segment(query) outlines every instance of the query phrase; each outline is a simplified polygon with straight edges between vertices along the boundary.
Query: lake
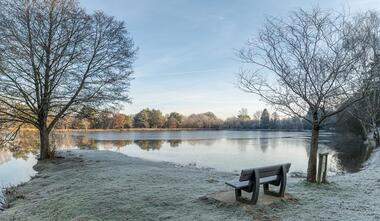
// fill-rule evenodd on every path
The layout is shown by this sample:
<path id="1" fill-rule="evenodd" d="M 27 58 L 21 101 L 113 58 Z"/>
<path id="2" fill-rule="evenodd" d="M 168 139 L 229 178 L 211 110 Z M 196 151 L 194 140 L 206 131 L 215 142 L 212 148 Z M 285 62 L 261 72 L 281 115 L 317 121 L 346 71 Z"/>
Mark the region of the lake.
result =
<path id="1" fill-rule="evenodd" d="M 165 161 L 183 165 L 211 168 L 221 171 L 232 172 L 237 172 L 242 169 L 288 162 L 292 163 L 290 172 L 306 172 L 310 138 L 310 131 L 300 132 L 270 131 L 230 131 L 226 130 L 216 131 L 150 131 L 68 132 L 55 132 L 53 136 L 54 143 L 52 145 L 57 149 L 95 149 L 116 151 L 131 156 L 156 161 Z M 0 186 L 4 187 L 26 181 L 36 173 L 32 168 L 36 163 L 36 156 L 38 152 L 38 134 L 24 133 L 20 134 L 16 146 L 10 150 L 0 150 Z M 328 167 L 330 175 L 339 172 L 358 172 L 370 155 L 371 149 L 358 142 L 354 142 L 338 138 L 333 132 L 321 132 L 319 152 L 330 152 Z"/>

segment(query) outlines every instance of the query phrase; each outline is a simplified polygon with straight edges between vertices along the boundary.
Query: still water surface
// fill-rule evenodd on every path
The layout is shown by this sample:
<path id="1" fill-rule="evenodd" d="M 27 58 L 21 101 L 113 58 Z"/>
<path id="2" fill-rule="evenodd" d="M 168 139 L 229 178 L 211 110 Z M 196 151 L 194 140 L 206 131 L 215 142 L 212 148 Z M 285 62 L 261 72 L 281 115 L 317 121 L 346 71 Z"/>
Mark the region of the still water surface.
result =
<path id="1" fill-rule="evenodd" d="M 184 165 L 190 165 L 200 167 L 214 168 L 221 171 L 234 172 L 240 171 L 241 169 L 287 162 L 292 163 L 291 172 L 306 172 L 309 150 L 310 132 L 256 131 L 165 131 L 153 132 L 149 131 L 119 132 L 109 132 L 56 132 L 53 139 L 56 149 L 94 149 L 118 151 L 126 155 L 156 161 L 166 161 Z M 0 150 L 0 188 L 26 181 L 36 173 L 32 167 L 36 164 L 37 144 L 38 140 L 36 134 L 21 134 L 18 147 L 11 150 Z M 329 170 L 330 174 L 338 172 L 357 172 L 369 157 L 371 150 L 359 143 L 337 138 L 334 133 L 322 132 L 320 136 L 320 152 L 329 152 Z"/>

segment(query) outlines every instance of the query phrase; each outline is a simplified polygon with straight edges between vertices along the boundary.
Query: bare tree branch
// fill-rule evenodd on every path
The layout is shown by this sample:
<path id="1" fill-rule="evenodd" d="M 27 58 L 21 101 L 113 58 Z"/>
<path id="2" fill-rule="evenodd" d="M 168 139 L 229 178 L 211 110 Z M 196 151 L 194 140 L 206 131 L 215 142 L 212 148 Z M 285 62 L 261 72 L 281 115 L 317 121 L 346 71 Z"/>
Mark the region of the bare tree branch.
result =
<path id="1" fill-rule="evenodd" d="M 128 92 L 133 71 L 132 67 L 137 50 L 125 27 L 125 24 L 101 12 L 96 12 L 90 15 L 80 8 L 77 0 L 64 0 L 60 1 L 52 0 L 2 0 L 0 4 L 0 63 L 0 106 L 7 106 L 0 110 L 0 118 L 22 122 L 33 125 L 39 129 L 42 138 L 42 133 L 46 137 L 65 113 L 73 109 L 78 109 L 84 105 L 104 105 L 123 102 L 129 102 Z"/>
<path id="2" fill-rule="evenodd" d="M 316 8 L 310 11 L 298 10 L 285 19 L 271 17 L 267 19 L 266 24 L 261 30 L 256 38 L 249 40 L 244 48 L 239 51 L 238 55 L 242 61 L 252 66 L 253 71 L 245 70 L 241 71 L 239 75 L 240 88 L 247 92 L 258 95 L 267 103 L 274 106 L 278 110 L 288 115 L 301 118 L 313 125 L 311 148 L 308 169 L 308 180 L 315 183 L 316 171 L 316 157 L 318 146 L 318 139 L 320 126 L 327 119 L 345 110 L 352 105 L 362 100 L 367 94 L 371 76 L 369 71 L 370 63 L 374 53 L 368 49 L 369 35 L 362 30 L 362 24 L 356 24 L 339 13 Z"/>

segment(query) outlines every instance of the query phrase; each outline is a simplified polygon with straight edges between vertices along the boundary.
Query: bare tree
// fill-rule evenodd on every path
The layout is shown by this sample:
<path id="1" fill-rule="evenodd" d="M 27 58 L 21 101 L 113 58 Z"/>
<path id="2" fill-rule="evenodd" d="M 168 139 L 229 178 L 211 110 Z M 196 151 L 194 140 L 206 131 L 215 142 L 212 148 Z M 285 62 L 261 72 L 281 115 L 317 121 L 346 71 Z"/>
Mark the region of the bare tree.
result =
<path id="1" fill-rule="evenodd" d="M 129 36 L 124 24 L 100 12 L 89 15 L 81 8 L 76 0 L 0 0 L 0 106 L 5 108 L 0 109 L 0 118 L 2 122 L 10 122 L 18 124 L 31 124 L 39 130 L 40 138 L 40 159 L 50 158 L 49 135 L 58 121 L 68 113 L 78 109 L 80 105 L 103 105 L 129 101 L 128 92 L 136 50 L 132 40 Z"/>
<path id="2" fill-rule="evenodd" d="M 253 69 L 243 70 L 239 75 L 240 88 L 247 92 L 257 94 L 266 102 L 272 105 L 278 110 L 288 115 L 299 117 L 312 124 L 312 131 L 311 146 L 307 172 L 307 181 L 316 182 L 316 169 L 319 131 L 321 126 L 326 119 L 337 114 L 362 98 L 365 90 L 363 78 L 368 75 L 363 74 L 367 67 L 359 66 L 359 60 L 364 60 L 371 56 L 361 47 L 365 38 L 353 41 L 348 36 L 357 36 L 355 25 L 349 24 L 345 16 L 329 11 L 323 11 L 317 8 L 310 11 L 298 10 L 292 13 L 287 19 L 268 18 L 266 24 L 260 32 L 257 38 L 248 41 L 246 47 L 239 51 L 239 56 L 242 61 L 253 65 Z M 311 111 L 312 119 L 305 117 L 307 111 Z"/>
<path id="3" fill-rule="evenodd" d="M 380 144 L 380 136 L 378 128 L 378 123 L 380 120 L 380 81 L 379 77 L 374 78 L 366 96 L 359 102 L 353 105 L 352 107 L 348 108 L 348 112 L 359 121 L 362 126 L 366 140 L 368 137 L 368 133 L 373 134 L 373 138 L 376 144 Z M 376 75 L 379 76 L 379 58 L 376 58 L 376 62 L 373 71 L 376 71 Z"/>
<path id="4" fill-rule="evenodd" d="M 361 101 L 352 106 L 348 111 L 353 116 L 358 119 L 362 126 L 365 131 L 369 129 L 372 133 L 373 131 L 374 139 L 378 145 L 380 142 L 380 138 L 377 121 L 380 121 L 380 18 L 378 13 L 371 11 L 358 15 L 355 19 L 355 24 L 360 30 L 358 33 L 360 39 L 362 34 L 368 35 L 368 41 L 366 45 L 363 45 L 363 47 L 367 47 L 367 50 L 371 51 L 374 55 L 373 59 L 371 59 L 370 69 L 369 71 L 372 77 L 372 81 L 369 86 L 367 96 Z M 368 60 L 363 60 L 364 65 L 367 65 Z"/>
<path id="5" fill-rule="evenodd" d="M 256 111 L 253 115 L 253 119 L 259 121 L 260 121 L 262 111 Z"/>
<path id="6" fill-rule="evenodd" d="M 250 120 L 250 117 L 248 113 L 248 109 L 246 108 L 242 108 L 238 111 L 238 115 L 237 117 L 241 120 L 245 121 Z"/>

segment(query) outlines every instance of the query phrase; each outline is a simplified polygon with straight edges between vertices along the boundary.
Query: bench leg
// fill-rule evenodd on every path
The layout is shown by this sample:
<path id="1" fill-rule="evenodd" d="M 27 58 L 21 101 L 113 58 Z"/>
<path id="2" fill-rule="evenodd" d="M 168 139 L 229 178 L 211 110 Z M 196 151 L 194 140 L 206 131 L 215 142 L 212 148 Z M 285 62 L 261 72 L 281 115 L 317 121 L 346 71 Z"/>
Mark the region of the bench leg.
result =
<path id="1" fill-rule="evenodd" d="M 259 195 L 259 189 L 256 190 L 256 189 L 253 190 L 251 199 L 243 198 L 241 194 L 241 190 L 239 189 L 235 189 L 235 195 L 236 201 L 240 201 L 238 202 L 254 205 L 257 203 Z M 258 186 L 259 188 L 259 185 Z"/>
<path id="2" fill-rule="evenodd" d="M 257 203 L 259 195 L 260 184 L 259 179 L 259 172 L 257 171 L 254 172 L 255 180 L 255 181 L 253 185 L 253 189 L 251 190 L 253 190 L 252 197 L 251 199 L 250 204 L 255 205 Z"/>
<path id="3" fill-rule="evenodd" d="M 236 200 L 241 202 L 242 200 L 241 194 L 242 195 L 241 189 L 235 189 L 235 196 Z"/>
<path id="4" fill-rule="evenodd" d="M 280 176 L 281 176 L 280 181 L 279 183 L 271 183 L 272 185 L 276 185 L 276 186 L 280 185 L 280 187 L 279 192 L 269 191 L 269 184 L 264 184 L 264 193 L 268 195 L 279 197 L 283 197 L 285 196 L 285 192 L 287 180 L 286 170 L 284 166 L 283 166 L 281 170 L 282 170 Z"/>
<path id="5" fill-rule="evenodd" d="M 252 196 L 250 200 L 248 199 L 243 198 L 241 193 L 241 189 L 235 189 L 235 197 L 237 201 L 254 205 L 257 203 L 259 195 L 260 182 L 259 181 L 259 173 L 256 169 L 253 174 L 254 179 L 249 181 L 251 184 L 249 185 L 252 185 L 249 189 L 245 190 L 248 192 L 252 192 Z"/>
<path id="6" fill-rule="evenodd" d="M 269 190 L 269 184 L 263 184 L 264 194 L 268 194 Z"/>
<path id="7" fill-rule="evenodd" d="M 259 195 L 259 188 L 257 188 L 253 191 L 251 201 L 248 203 L 253 205 L 257 204 L 258 199 Z M 258 185 L 257 185 L 258 187 L 260 186 Z"/>
<path id="8" fill-rule="evenodd" d="M 285 195 L 285 191 L 287 180 L 287 175 L 286 171 L 285 166 L 282 166 L 282 175 L 280 189 L 279 193 L 279 197 L 284 197 Z"/>
<path id="9" fill-rule="evenodd" d="M 272 191 L 269 190 L 269 184 L 265 184 L 263 185 L 264 187 L 264 194 L 272 196 L 278 197 L 280 196 L 278 192 Z"/>
<path id="10" fill-rule="evenodd" d="M 242 190 L 240 189 L 235 189 L 235 197 L 236 201 L 241 202 L 241 203 L 252 204 L 251 201 L 252 200 L 247 199 L 242 197 Z"/>

